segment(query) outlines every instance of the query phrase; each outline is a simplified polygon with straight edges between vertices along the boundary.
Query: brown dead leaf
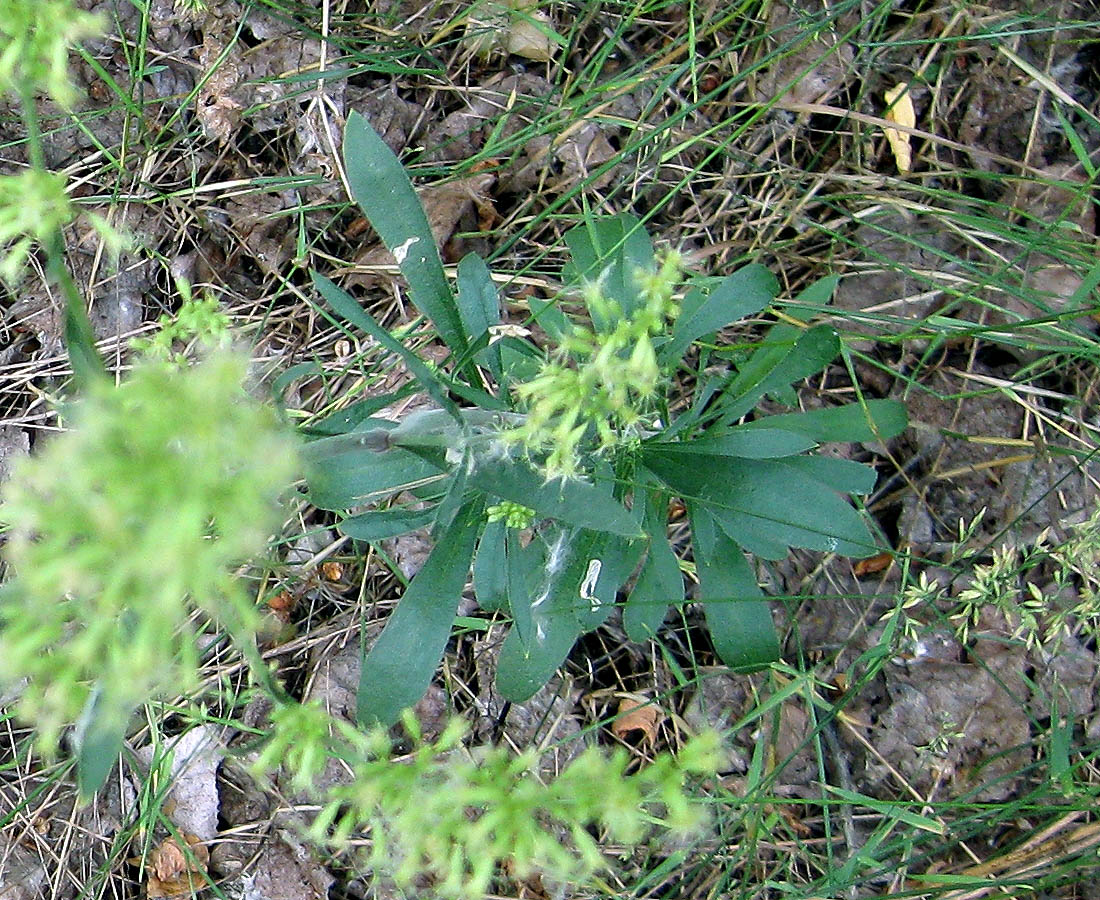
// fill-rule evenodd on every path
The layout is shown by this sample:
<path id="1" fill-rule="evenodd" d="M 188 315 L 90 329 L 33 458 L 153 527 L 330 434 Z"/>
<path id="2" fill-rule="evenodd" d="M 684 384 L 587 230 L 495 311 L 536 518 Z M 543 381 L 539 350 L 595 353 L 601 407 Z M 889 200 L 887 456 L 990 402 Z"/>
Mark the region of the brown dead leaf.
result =
<path id="1" fill-rule="evenodd" d="M 40 854 L 25 849 L 16 844 L 5 844 L 2 848 L 3 862 L 0 866 L 0 897 L 4 900 L 33 900 L 47 895 L 48 875 Z"/>
<path id="2" fill-rule="evenodd" d="M 205 886 L 206 870 L 209 860 L 209 850 L 198 836 L 184 833 L 182 836 L 187 845 L 186 851 L 175 838 L 168 838 L 155 848 L 151 853 L 147 884 L 147 897 L 152 898 L 173 897 L 192 894 Z"/>
<path id="3" fill-rule="evenodd" d="M 297 602 L 296 598 L 287 591 L 280 591 L 266 600 L 267 606 L 278 619 L 283 622 L 289 622 L 294 608 Z"/>
<path id="4" fill-rule="evenodd" d="M 881 572 L 888 568 L 893 561 L 893 554 L 888 552 L 884 552 L 868 558 L 859 560 L 854 564 L 854 574 L 858 577 L 860 577 Z"/>
<path id="5" fill-rule="evenodd" d="M 849 27 L 842 16 L 837 18 L 833 28 L 814 29 L 812 39 L 805 41 L 800 38 L 807 31 L 802 23 L 810 8 L 821 6 L 820 0 L 773 0 L 768 6 L 767 21 L 764 29 L 776 46 L 783 45 L 783 52 L 770 54 L 770 61 L 753 81 L 752 92 L 760 101 L 774 101 L 781 105 L 789 104 L 827 103 L 840 94 L 853 75 L 855 52 L 853 45 L 843 38 Z"/>
<path id="6" fill-rule="evenodd" d="M 280 214 L 285 207 L 285 198 L 272 194 L 245 194 L 226 201 L 225 207 L 231 226 L 231 232 L 239 252 L 243 252 L 255 262 L 264 274 L 277 273 L 295 254 L 295 230 L 286 228 L 285 220 Z"/>
<path id="7" fill-rule="evenodd" d="M 508 53 L 539 62 L 551 61 L 556 44 L 553 38 L 558 35 L 552 30 L 550 17 L 543 11 L 531 8 L 520 8 L 518 4 L 505 35 L 504 46 Z M 531 7 L 532 3 L 521 6 Z"/>
<path id="8" fill-rule="evenodd" d="M 196 116 L 205 134 L 223 144 L 227 142 L 239 125 L 244 105 L 233 94 L 242 81 L 241 52 L 235 43 L 227 49 L 226 45 L 233 35 L 222 35 L 212 29 L 205 32 L 203 43 L 199 50 L 199 64 L 204 72 L 210 72 L 209 77 L 204 80 L 196 95 Z"/>
<path id="9" fill-rule="evenodd" d="M 544 11 L 537 9 L 534 0 L 487 0 L 474 5 L 468 16 L 463 44 L 476 55 L 485 59 L 497 50 L 539 62 L 551 61 L 555 49 L 561 42 L 560 36 L 553 30 L 550 17 Z"/>
<path id="10" fill-rule="evenodd" d="M 658 728 L 665 718 L 664 713 L 657 704 L 647 698 L 637 695 L 625 695 L 620 700 L 617 716 L 611 725 L 611 731 L 617 738 L 624 739 L 633 732 L 641 732 L 643 741 L 650 742 L 655 739 Z"/>
<path id="11" fill-rule="evenodd" d="M 801 837 L 807 837 L 812 834 L 812 829 L 802 821 L 797 810 L 782 804 L 777 808 L 780 815 L 794 832 Z"/>
<path id="12" fill-rule="evenodd" d="M 887 107 L 884 115 L 885 119 L 910 128 L 916 128 L 916 116 L 909 85 L 900 83 L 884 92 L 884 97 Z M 887 127 L 884 132 L 894 156 L 899 173 L 905 174 L 911 171 L 912 162 L 911 137 L 910 133 Z"/>
<path id="13" fill-rule="evenodd" d="M 175 839 L 169 838 L 154 849 L 151 860 L 151 869 L 154 876 L 162 881 L 175 878 L 187 870 L 188 863 L 183 851 Z"/>
<path id="14" fill-rule="evenodd" d="M 366 233 L 370 227 L 369 221 L 364 217 L 357 217 L 344 231 L 343 236 L 349 240 L 356 238 Z"/>

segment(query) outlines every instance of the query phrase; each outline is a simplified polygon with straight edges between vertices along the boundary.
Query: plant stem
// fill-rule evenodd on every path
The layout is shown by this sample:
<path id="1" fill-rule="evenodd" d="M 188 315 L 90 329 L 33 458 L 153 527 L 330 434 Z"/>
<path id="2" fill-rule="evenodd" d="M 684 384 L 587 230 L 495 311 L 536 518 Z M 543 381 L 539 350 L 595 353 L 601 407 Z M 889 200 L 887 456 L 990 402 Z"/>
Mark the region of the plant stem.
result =
<path id="1" fill-rule="evenodd" d="M 94 331 L 82 298 L 75 282 L 65 263 L 64 237 L 60 228 L 44 245 L 47 275 L 50 281 L 56 285 L 63 298 L 63 336 L 78 386 L 87 386 L 95 380 L 107 378 L 107 370 L 95 347 Z M 26 86 L 20 92 L 21 113 L 27 134 L 28 157 L 32 168 L 42 172 L 47 172 L 42 144 L 40 126 L 33 94 Z"/>
<path id="2" fill-rule="evenodd" d="M 95 346 L 95 336 L 83 299 L 65 263 L 63 235 L 60 228 L 45 245 L 48 277 L 59 289 L 63 297 L 63 337 L 78 387 L 86 387 L 98 380 L 105 380 L 108 376 L 107 370 Z"/>

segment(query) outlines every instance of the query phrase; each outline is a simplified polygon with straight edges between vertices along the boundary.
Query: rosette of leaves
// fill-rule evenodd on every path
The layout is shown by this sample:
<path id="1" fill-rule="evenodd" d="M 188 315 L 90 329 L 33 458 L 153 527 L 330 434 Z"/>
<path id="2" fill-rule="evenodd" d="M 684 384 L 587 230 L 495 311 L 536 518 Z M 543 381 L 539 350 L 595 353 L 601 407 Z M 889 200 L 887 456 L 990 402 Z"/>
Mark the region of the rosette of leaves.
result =
<path id="1" fill-rule="evenodd" d="M 403 167 L 361 116 L 350 116 L 343 151 L 354 197 L 399 264 L 412 300 L 450 351 L 449 365 L 431 367 L 378 324 L 351 296 L 320 274 L 313 281 L 335 319 L 364 332 L 400 359 L 438 406 L 395 423 L 374 416 L 393 396 L 365 400 L 317 424 L 306 451 L 312 500 L 321 508 L 350 511 L 339 527 L 350 537 L 371 543 L 430 525 L 435 547 L 364 660 L 359 698 L 360 719 L 390 723 L 422 695 L 441 659 L 470 570 L 480 607 L 508 614 L 512 623 L 498 662 L 497 687 L 507 699 L 525 700 L 550 678 L 580 635 L 599 626 L 621 602 L 627 636 L 640 641 L 656 634 L 670 606 L 686 602 L 681 566 L 667 536 L 668 500 L 682 497 L 687 509 L 701 602 L 716 651 L 729 666 L 746 669 L 767 665 L 779 652 L 771 614 L 746 553 L 774 561 L 796 546 L 859 558 L 877 553 L 876 539 L 850 497 L 871 491 L 876 473 L 867 466 L 814 453 L 821 442 L 883 439 L 906 427 L 904 407 L 892 401 L 863 399 L 848 406 L 760 417 L 753 414 L 764 396 L 795 399 L 790 386 L 823 370 L 842 350 L 834 328 L 813 322 L 830 300 L 836 279 L 821 279 L 788 304 L 777 305 L 778 282 L 764 266 L 748 264 L 725 278 L 690 282 L 682 299 L 670 304 L 669 282 L 677 277 L 636 219 L 627 214 L 593 219 L 565 235 L 571 258 L 561 277 L 588 306 L 581 314 L 567 315 L 565 303 L 531 300 L 531 314 L 555 345 L 544 350 L 502 323 L 501 299 L 484 261 L 472 254 L 460 261 L 454 287 L 446 276 L 421 206 Z M 613 383 L 635 362 L 658 377 L 634 391 L 609 387 L 606 402 L 543 403 L 565 384 L 571 390 L 597 362 Z M 759 343 L 728 349 L 703 340 L 733 322 L 765 313 L 777 319 Z M 671 378 L 696 343 L 693 396 L 672 408 Z M 531 509 L 528 529 L 509 527 L 508 516 L 485 513 L 504 504 Z M 555 434 L 578 438 L 565 465 L 554 455 Z M 392 498 L 411 488 L 416 507 L 393 505 Z M 624 328 L 634 336 L 630 348 L 621 341 Z"/>

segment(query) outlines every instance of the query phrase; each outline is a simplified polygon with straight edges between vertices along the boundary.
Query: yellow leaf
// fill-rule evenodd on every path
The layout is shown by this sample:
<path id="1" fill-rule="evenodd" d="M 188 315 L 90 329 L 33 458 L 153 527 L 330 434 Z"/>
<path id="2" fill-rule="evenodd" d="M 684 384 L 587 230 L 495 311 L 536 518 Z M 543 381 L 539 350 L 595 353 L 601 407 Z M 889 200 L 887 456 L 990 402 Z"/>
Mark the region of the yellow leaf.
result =
<path id="1" fill-rule="evenodd" d="M 908 85 L 899 83 L 885 92 L 884 96 L 887 106 L 884 116 L 887 120 L 914 129 L 916 125 L 915 111 Z M 910 143 L 912 135 L 887 126 L 884 131 L 894 157 L 899 173 L 904 174 L 911 171 L 912 155 Z"/>

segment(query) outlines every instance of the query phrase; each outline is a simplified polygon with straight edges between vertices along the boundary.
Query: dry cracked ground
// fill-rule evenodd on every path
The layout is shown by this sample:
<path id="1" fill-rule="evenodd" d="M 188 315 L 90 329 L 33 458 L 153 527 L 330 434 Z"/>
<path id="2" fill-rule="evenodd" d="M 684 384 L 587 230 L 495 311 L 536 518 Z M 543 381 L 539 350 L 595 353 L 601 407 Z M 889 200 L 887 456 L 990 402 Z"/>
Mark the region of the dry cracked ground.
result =
<path id="1" fill-rule="evenodd" d="M 1091 594 L 1091 557 L 1067 580 L 1054 552 L 1096 508 L 1096 166 L 1100 165 L 1100 9 L 1094 2 L 932 2 L 554 3 L 518 12 L 440 2 L 290 2 L 86 0 L 108 26 L 72 60 L 83 98 L 69 114 L 45 104 L 47 163 L 66 174 L 76 197 L 132 236 L 129 249 L 113 262 L 90 230 L 72 229 L 67 250 L 106 358 L 124 370 L 128 343 L 176 306 L 178 276 L 213 294 L 254 349 L 256 372 L 272 379 L 299 362 L 315 366 L 288 387 L 284 402 L 302 420 L 404 382 L 404 371 L 338 332 L 316 311 L 308 270 L 336 277 L 390 328 L 413 318 L 390 258 L 347 197 L 338 149 L 347 114 L 358 110 L 410 166 L 446 263 L 477 250 L 501 274 L 508 314 L 523 322 L 529 298 L 554 296 L 564 233 L 586 210 L 634 212 L 699 271 L 720 274 L 749 259 L 771 266 L 788 296 L 822 273 L 843 276 L 829 317 L 845 336 L 846 356 L 797 392 L 804 409 L 862 396 L 905 399 L 913 425 L 894 442 L 830 448 L 881 473 L 867 508 L 882 530 L 883 556 L 864 563 L 800 552 L 757 573 L 771 596 L 789 670 L 737 677 L 718 667 L 694 608 L 666 621 L 661 650 L 628 643 L 613 623 L 583 640 L 557 678 L 526 705 L 505 705 L 491 689 L 499 626 L 456 635 L 439 678 L 416 710 L 428 735 L 455 711 L 471 720 L 473 739 L 547 748 L 547 777 L 587 743 L 626 743 L 640 760 L 707 723 L 728 729 L 712 829 L 675 867 L 660 868 L 670 848 L 624 849 L 607 893 L 673 898 L 830 895 L 830 873 L 847 872 L 842 895 L 1100 896 L 1100 827 L 1087 802 L 1059 806 L 1045 793 L 1055 732 L 1066 737 L 1079 791 L 1098 782 L 1097 641 L 1075 621 L 1054 651 L 993 603 L 957 615 L 998 551 L 1015 561 L 1005 590 L 1021 598 L 1033 589 L 1069 609 Z M 187 857 L 165 832 L 137 837 L 128 829 L 155 760 L 148 728 L 131 736 L 133 758 L 89 807 L 77 808 L 70 781 L 18 751 L 26 732 L 7 719 L 0 742 L 0 899 L 189 895 Z M 246 898 L 387 897 L 387 886 L 322 855 L 296 838 L 294 790 L 261 791 L 226 754 L 265 713 L 257 703 L 181 736 L 166 809 L 221 895 Z M 428 549 L 422 534 L 371 551 L 341 539 L 332 516 L 303 505 L 288 524 L 268 603 L 275 626 L 268 654 L 295 690 L 353 718 L 361 621 L 375 634 L 400 592 L 389 562 L 411 575 Z M 54 401 L 67 373 L 57 300 L 34 267 L 18 291 L 0 295 L 0 471 L 58 427 Z M 883 93 L 908 83 L 916 123 L 905 137 L 912 171 L 899 172 Z M 882 832 L 883 802 L 903 801 L 933 824 L 894 844 Z M 0 107 L 0 171 L 25 165 L 17 109 Z M 901 636 L 885 634 L 904 588 L 915 598 Z M 501 880 L 502 896 L 549 897 L 547 885 Z M 607 724 L 615 713 L 656 697 L 655 712 Z M 751 322 L 722 336 L 733 345 L 759 334 Z M 228 657 L 210 665 L 231 683 L 240 668 Z M 167 714 L 155 726 L 171 739 L 183 721 Z"/>

